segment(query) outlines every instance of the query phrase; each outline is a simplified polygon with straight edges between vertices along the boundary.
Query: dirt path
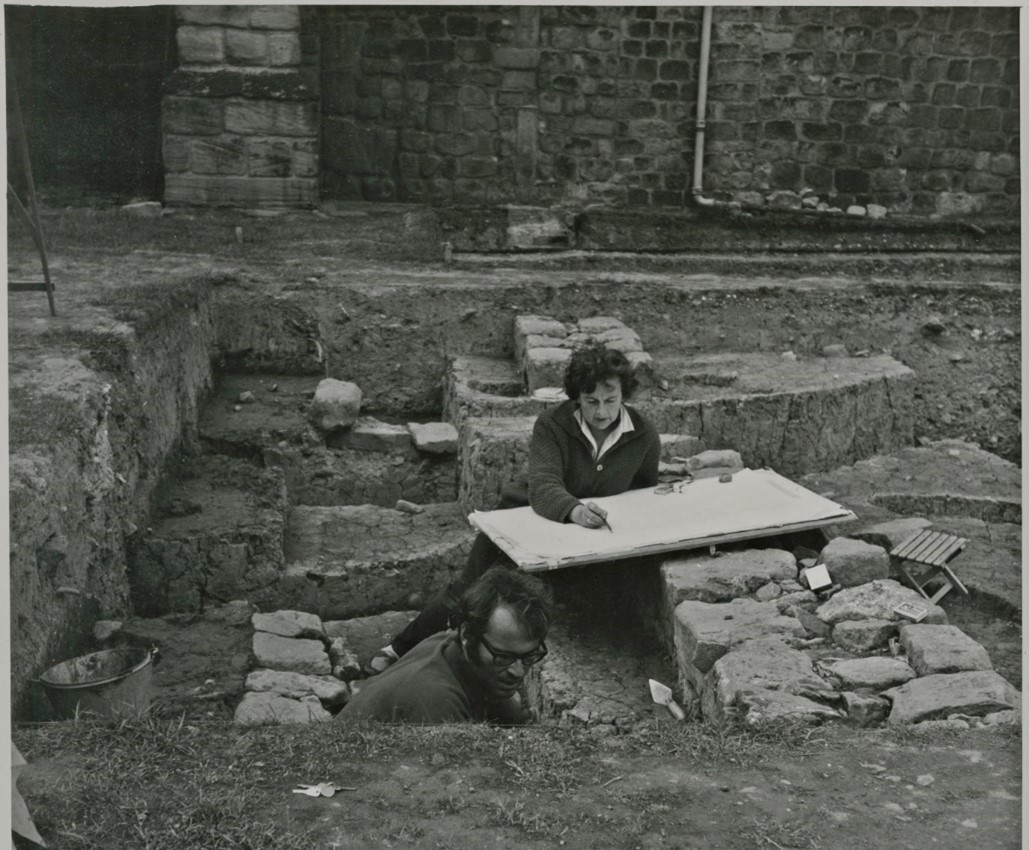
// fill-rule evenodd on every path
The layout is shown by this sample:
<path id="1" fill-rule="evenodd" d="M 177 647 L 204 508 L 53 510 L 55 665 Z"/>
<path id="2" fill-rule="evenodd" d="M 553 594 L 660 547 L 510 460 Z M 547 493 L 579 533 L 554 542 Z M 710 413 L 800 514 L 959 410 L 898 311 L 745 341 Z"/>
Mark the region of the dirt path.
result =
<path id="1" fill-rule="evenodd" d="M 1020 735 L 1011 729 L 941 731 L 925 737 L 892 730 L 864 732 L 842 728 L 793 729 L 760 738 L 676 724 L 661 713 L 629 736 L 596 737 L 578 729 L 537 727 L 515 730 L 476 728 L 346 729 L 335 724 L 315 728 L 242 731 L 227 724 L 128 724 L 117 731 L 80 724 L 55 724 L 16 730 L 14 738 L 32 764 L 19 785 L 50 848 L 264 848 L 445 848 L 451 850 L 546 848 L 725 848 L 820 848 L 824 850 L 1020 848 Z M 333 781 L 344 789 L 328 799 L 291 794 L 296 783 Z"/>

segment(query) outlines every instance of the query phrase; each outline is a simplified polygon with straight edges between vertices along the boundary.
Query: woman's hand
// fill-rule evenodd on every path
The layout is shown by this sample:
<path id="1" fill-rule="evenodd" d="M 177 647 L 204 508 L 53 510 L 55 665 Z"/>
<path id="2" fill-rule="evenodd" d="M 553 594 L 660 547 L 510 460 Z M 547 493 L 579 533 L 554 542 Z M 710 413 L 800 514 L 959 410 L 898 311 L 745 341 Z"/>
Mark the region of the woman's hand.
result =
<path id="1" fill-rule="evenodd" d="M 594 503 L 590 502 L 586 502 L 578 505 L 574 508 L 569 516 L 572 522 L 585 528 L 596 529 L 604 526 L 607 514 L 605 510 Z"/>

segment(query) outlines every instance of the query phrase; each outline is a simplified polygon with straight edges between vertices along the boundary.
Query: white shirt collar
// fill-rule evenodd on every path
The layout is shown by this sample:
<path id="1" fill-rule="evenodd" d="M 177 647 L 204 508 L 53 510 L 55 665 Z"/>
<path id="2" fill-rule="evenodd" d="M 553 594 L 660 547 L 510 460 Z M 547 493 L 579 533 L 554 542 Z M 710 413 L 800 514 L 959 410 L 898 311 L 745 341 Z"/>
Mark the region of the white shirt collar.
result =
<path id="1" fill-rule="evenodd" d="M 623 434 L 634 431 L 634 426 L 632 420 L 623 404 L 620 408 L 619 420 L 615 428 L 606 436 L 603 445 L 598 446 L 579 408 L 574 411 L 574 417 L 579 425 L 582 432 L 592 447 L 594 460 L 598 460 L 614 446 Z"/>

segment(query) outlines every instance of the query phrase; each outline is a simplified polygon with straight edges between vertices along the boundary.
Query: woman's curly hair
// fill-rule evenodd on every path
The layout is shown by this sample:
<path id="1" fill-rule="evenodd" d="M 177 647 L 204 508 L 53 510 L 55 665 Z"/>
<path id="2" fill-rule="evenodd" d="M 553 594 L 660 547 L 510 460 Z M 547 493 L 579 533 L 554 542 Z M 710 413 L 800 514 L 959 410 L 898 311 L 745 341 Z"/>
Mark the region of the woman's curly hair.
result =
<path id="1" fill-rule="evenodd" d="M 564 390 L 570 399 L 576 399 L 583 393 L 593 392 L 599 384 L 617 378 L 621 386 L 623 398 L 628 399 L 638 385 L 633 366 L 622 352 L 607 347 L 602 343 L 594 341 L 574 350 L 564 376 Z"/>

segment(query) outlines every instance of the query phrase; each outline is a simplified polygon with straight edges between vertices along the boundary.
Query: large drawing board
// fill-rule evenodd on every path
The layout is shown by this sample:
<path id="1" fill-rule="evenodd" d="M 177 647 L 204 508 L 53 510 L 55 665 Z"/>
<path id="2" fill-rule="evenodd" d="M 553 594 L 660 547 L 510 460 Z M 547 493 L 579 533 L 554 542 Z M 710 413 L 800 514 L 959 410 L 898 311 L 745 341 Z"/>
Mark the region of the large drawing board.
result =
<path id="1" fill-rule="evenodd" d="M 607 510 L 612 532 L 604 528 L 591 530 L 569 523 L 559 523 L 542 518 L 529 507 L 471 513 L 469 522 L 488 536 L 525 571 L 540 571 L 671 551 L 698 548 L 721 543 L 819 527 L 855 519 L 853 512 L 796 484 L 773 471 L 743 469 L 734 473 L 731 481 L 723 483 L 714 477 L 697 479 L 663 496 L 650 487 L 592 500 Z"/>

